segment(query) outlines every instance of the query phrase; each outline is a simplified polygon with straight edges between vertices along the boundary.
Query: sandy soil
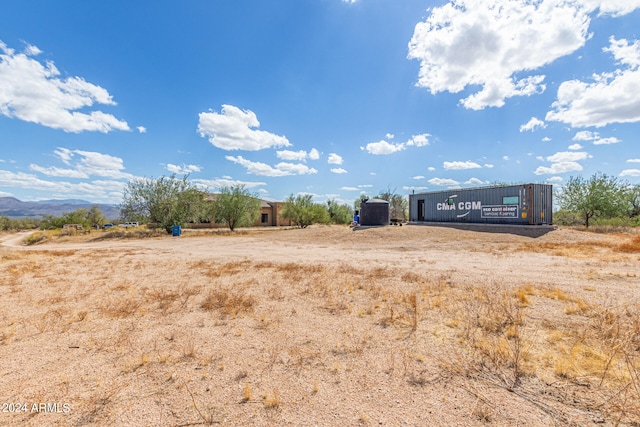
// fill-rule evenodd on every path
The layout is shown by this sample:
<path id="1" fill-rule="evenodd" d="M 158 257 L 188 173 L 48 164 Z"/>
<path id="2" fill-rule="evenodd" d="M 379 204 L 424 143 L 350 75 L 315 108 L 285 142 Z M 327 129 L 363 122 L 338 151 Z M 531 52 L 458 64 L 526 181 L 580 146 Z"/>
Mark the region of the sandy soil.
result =
<path id="1" fill-rule="evenodd" d="M 436 227 L 406 226 L 352 231 L 348 228 L 319 226 L 301 230 L 260 231 L 215 235 L 91 241 L 93 236 L 27 247 L 20 244 L 25 235 L 0 235 L 0 371 L 0 425 L 341 425 L 637 425 L 640 421 L 640 321 L 640 254 L 634 248 L 634 235 L 588 233 L 567 229 L 555 230 L 539 238 Z"/>

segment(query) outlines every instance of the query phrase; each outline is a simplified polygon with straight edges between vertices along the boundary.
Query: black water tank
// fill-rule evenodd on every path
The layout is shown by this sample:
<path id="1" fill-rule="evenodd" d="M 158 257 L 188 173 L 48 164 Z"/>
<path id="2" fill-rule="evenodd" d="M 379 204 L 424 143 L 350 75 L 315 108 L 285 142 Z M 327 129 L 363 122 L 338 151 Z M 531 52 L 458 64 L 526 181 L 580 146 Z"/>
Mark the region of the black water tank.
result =
<path id="1" fill-rule="evenodd" d="M 389 202 L 381 199 L 368 199 L 360 203 L 360 224 L 364 226 L 374 226 L 389 225 Z"/>

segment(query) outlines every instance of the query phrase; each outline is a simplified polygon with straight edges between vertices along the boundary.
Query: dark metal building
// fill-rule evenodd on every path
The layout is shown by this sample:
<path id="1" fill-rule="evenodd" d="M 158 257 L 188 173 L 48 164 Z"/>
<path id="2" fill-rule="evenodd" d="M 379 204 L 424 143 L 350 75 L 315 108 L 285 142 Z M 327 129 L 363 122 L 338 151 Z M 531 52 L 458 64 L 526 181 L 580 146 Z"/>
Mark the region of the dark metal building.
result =
<path id="1" fill-rule="evenodd" d="M 374 198 L 363 201 L 360 205 L 360 225 L 367 226 L 372 226 L 389 225 L 389 201 Z"/>
<path id="2" fill-rule="evenodd" d="M 524 184 L 516 185 L 484 187 L 421 193 L 409 195 L 409 213 L 411 222 L 444 222 L 467 223 L 511 224 L 534 225 L 552 225 L 552 185 L 542 184 Z"/>

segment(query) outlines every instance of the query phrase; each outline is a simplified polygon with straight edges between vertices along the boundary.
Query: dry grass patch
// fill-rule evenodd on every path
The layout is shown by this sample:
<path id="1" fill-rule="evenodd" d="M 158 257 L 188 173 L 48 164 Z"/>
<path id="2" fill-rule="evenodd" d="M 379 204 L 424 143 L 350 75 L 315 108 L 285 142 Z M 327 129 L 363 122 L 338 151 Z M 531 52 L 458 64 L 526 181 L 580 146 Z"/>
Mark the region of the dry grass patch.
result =
<path id="1" fill-rule="evenodd" d="M 520 246 L 516 250 L 527 252 L 540 253 L 547 253 L 552 255 L 572 258 L 589 259 L 596 257 L 599 254 L 607 254 L 614 253 L 618 246 L 616 243 L 607 241 L 590 241 L 588 242 L 565 242 L 561 243 L 549 242 L 541 242 L 527 243 Z"/>
<path id="2" fill-rule="evenodd" d="M 521 245 L 516 249 L 520 251 L 538 253 L 546 253 L 558 256 L 583 259 L 591 259 L 600 257 L 604 255 L 614 256 L 620 253 L 640 253 L 640 236 L 637 235 L 630 238 L 623 244 L 618 243 L 620 239 L 627 237 L 627 235 L 620 235 L 615 238 L 609 238 L 605 239 L 573 242 L 530 242 Z"/>
<path id="3" fill-rule="evenodd" d="M 127 296 L 112 297 L 102 306 L 100 308 L 101 313 L 110 318 L 128 318 L 134 316 L 142 307 L 144 303 L 143 299 L 139 297 L 130 295 L 125 295 Z"/>
<path id="4" fill-rule="evenodd" d="M 224 317 L 228 316 L 235 318 L 242 314 L 251 313 L 257 304 L 257 299 L 250 295 L 245 295 L 237 291 L 236 292 L 226 289 L 210 290 L 209 292 L 201 303 L 201 308 L 208 311 L 218 310 Z"/>
<path id="5" fill-rule="evenodd" d="M 627 253 L 640 253 L 640 235 L 639 235 L 629 240 L 629 241 L 618 246 L 617 251 Z"/>
<path id="6" fill-rule="evenodd" d="M 64 418 L 10 418 L 8 424 L 139 425 L 295 425 L 312 418 L 322 425 L 386 424 L 400 418 L 412 425 L 585 425 L 602 419 L 606 425 L 637 426 L 640 422 L 640 307 L 628 278 L 609 274 L 593 289 L 581 277 L 596 264 L 577 259 L 588 251 L 584 245 L 569 246 L 568 259 L 537 257 L 542 265 L 528 266 L 526 254 L 512 252 L 524 243 L 522 237 L 500 236 L 500 245 L 513 256 L 496 257 L 490 253 L 495 235 L 473 236 L 463 254 L 449 244 L 457 231 L 402 227 L 380 233 L 422 233 L 421 238 L 448 233 L 452 234 L 429 241 L 413 240 L 421 253 L 404 251 L 400 259 L 385 239 L 377 239 L 362 256 L 351 240 L 369 238 L 369 234 L 349 234 L 341 241 L 312 241 L 313 251 L 303 252 L 306 243 L 278 245 L 279 237 L 288 243 L 298 240 L 296 232 L 270 233 L 264 244 L 273 244 L 275 261 L 264 261 L 263 245 L 252 245 L 243 259 L 230 261 L 226 248 L 192 239 L 135 243 L 104 242 L 99 269 L 94 249 L 50 248 L 0 252 L 0 275 L 5 284 L 15 282 L 0 317 L 0 359 L 7 372 L 0 385 L 10 395 L 25 398 L 39 394 L 43 400 L 58 398 L 71 402 L 73 411 Z M 629 257 L 616 252 L 619 245 L 595 247 L 618 256 L 605 267 L 633 275 L 639 272 Z M 493 262 L 501 276 L 490 277 L 476 268 L 483 262 Z M 561 250 L 561 246 L 540 246 L 538 239 L 526 242 L 545 251 Z M 172 255 L 170 266 L 157 256 L 170 250 Z M 18 359 L 29 375 L 14 369 Z M 312 239 L 324 239 L 325 228 Z M 443 243 L 434 251 L 430 245 Z"/>
<path id="7" fill-rule="evenodd" d="M 236 261 L 219 264 L 214 261 L 200 260 L 201 261 L 191 262 L 190 266 L 207 277 L 211 278 L 215 278 L 240 274 L 248 271 L 248 269 L 252 266 L 252 262 L 248 260 Z"/>

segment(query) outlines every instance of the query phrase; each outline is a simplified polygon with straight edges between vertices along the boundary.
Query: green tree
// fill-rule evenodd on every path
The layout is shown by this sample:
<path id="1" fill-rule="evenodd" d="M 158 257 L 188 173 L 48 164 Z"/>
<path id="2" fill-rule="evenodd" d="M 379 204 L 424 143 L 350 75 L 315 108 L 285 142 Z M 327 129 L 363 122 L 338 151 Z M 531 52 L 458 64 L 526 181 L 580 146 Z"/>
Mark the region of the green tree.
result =
<path id="1" fill-rule="evenodd" d="M 621 183 L 614 177 L 598 172 L 587 180 L 580 176 L 570 178 L 566 185 L 562 187 L 562 191 L 558 194 L 559 204 L 562 210 L 579 213 L 588 229 L 590 220 L 594 218 L 610 218 L 624 215 L 628 210 L 628 197 L 625 184 Z"/>
<path id="2" fill-rule="evenodd" d="M 66 224 L 80 224 L 84 227 L 88 227 L 89 225 L 87 209 L 81 208 L 74 211 L 63 213 L 59 218 L 51 215 L 44 215 L 40 223 L 40 228 L 45 230 L 58 229 L 62 228 Z"/>
<path id="3" fill-rule="evenodd" d="M 67 224 L 82 224 L 83 227 L 88 227 L 89 225 L 88 214 L 88 210 L 84 208 L 81 208 L 71 212 L 67 212 L 63 213 L 61 217 L 62 225 Z"/>
<path id="4" fill-rule="evenodd" d="M 11 228 L 11 220 L 6 216 L 0 216 L 0 231 L 4 231 L 12 229 Z"/>
<path id="5" fill-rule="evenodd" d="M 170 232 L 173 225 L 179 225 L 183 226 L 190 222 L 195 222 L 199 220 L 203 212 L 210 208 L 209 204 L 205 199 L 205 194 L 188 181 L 188 175 L 178 180 L 174 174 L 168 177 L 164 176 L 157 179 L 147 178 L 138 178 L 129 181 L 124 193 L 123 200 L 120 206 L 121 218 L 128 221 L 147 222 L 154 223 Z"/>
<path id="6" fill-rule="evenodd" d="M 61 217 L 57 217 L 50 215 L 44 215 L 40 223 L 40 228 L 43 230 L 51 230 L 55 229 L 62 228 L 63 224 L 63 220 Z"/>
<path id="7" fill-rule="evenodd" d="M 391 190 L 389 186 L 386 190 L 380 192 L 377 198 L 388 201 L 390 209 L 390 219 L 393 219 L 405 221 L 408 217 L 408 202 L 407 198 L 401 195 L 396 193 L 396 190 Z"/>
<path id="8" fill-rule="evenodd" d="M 640 216 L 640 185 L 634 185 L 627 189 L 629 208 L 629 217 L 632 218 Z"/>
<path id="9" fill-rule="evenodd" d="M 98 205 L 94 205 L 87 211 L 87 220 L 90 227 L 95 228 L 99 228 L 107 222 L 107 219 L 101 210 Z"/>
<path id="10" fill-rule="evenodd" d="M 314 203 L 312 200 L 312 195 L 302 195 L 294 196 L 292 193 L 285 202 L 281 214 L 284 218 L 288 218 L 300 228 L 305 228 L 312 224 L 319 223 L 329 223 L 330 221 L 329 213 L 323 204 Z"/>
<path id="11" fill-rule="evenodd" d="M 352 222 L 353 218 L 353 212 L 351 207 L 345 204 L 339 204 L 333 200 L 327 200 L 327 210 L 329 214 L 330 221 L 335 224 L 348 224 Z"/>
<path id="12" fill-rule="evenodd" d="M 226 223 L 231 231 L 238 227 L 253 225 L 258 219 L 260 214 L 260 202 L 256 195 L 249 192 L 244 184 L 222 187 L 220 193 L 216 196 L 214 204 L 215 212 L 215 216 L 218 221 Z"/>

